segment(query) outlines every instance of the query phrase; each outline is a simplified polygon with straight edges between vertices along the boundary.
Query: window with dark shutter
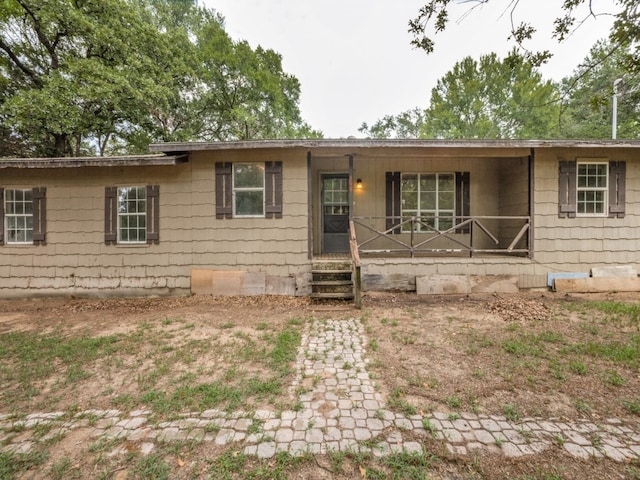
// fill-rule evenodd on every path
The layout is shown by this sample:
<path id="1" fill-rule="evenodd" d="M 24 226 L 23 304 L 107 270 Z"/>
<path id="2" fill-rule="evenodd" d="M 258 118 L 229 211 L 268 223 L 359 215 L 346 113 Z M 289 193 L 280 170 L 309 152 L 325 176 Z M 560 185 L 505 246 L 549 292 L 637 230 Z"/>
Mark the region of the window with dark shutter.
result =
<path id="1" fill-rule="evenodd" d="M 609 167 L 609 216 L 612 217 L 623 218 L 625 214 L 626 166 L 626 162 L 622 161 L 610 162 Z"/>
<path id="2" fill-rule="evenodd" d="M 146 215 L 146 238 L 147 244 L 159 244 L 159 185 L 148 185 L 146 188 L 146 194 L 147 198 L 146 207 L 147 208 Z"/>
<path id="3" fill-rule="evenodd" d="M 456 184 L 455 192 L 456 198 L 455 206 L 456 212 L 456 224 L 459 224 L 467 220 L 470 215 L 470 172 L 456 172 L 455 178 Z M 470 224 L 468 223 L 456 229 L 456 233 L 470 233 Z"/>
<path id="4" fill-rule="evenodd" d="M 393 229 L 390 233 L 395 234 L 400 233 L 401 229 L 399 225 L 401 221 L 401 176 L 400 172 L 386 172 L 386 231 Z M 397 224 L 398 228 L 392 228 Z"/>
<path id="5" fill-rule="evenodd" d="M 109 245 L 113 245 L 117 243 L 117 187 L 105 187 L 105 214 L 104 218 L 105 222 L 105 244 Z"/>
<path id="6" fill-rule="evenodd" d="M 216 218 L 220 219 L 227 218 L 232 218 L 233 213 L 232 202 L 232 164 L 228 163 L 216 162 L 215 167 L 215 184 L 216 192 L 215 196 L 216 202 Z"/>
<path id="7" fill-rule="evenodd" d="M 608 162 L 608 179 L 606 173 L 606 162 L 593 162 L 559 161 L 558 216 L 562 218 L 575 218 L 577 214 L 581 215 L 607 215 L 611 217 L 623 218 L 625 214 L 626 192 L 626 161 Z M 603 190 L 608 197 L 608 212 L 604 211 L 605 198 L 597 190 Z"/>
<path id="8" fill-rule="evenodd" d="M 234 200 L 234 188 L 237 187 L 236 206 L 236 213 L 237 217 L 252 216 L 262 216 L 264 211 L 265 218 L 283 218 L 283 171 L 282 162 L 266 162 L 262 164 L 235 164 L 239 173 L 242 167 L 254 165 L 260 167 L 260 171 L 264 173 L 264 179 L 260 178 L 260 183 L 253 188 L 243 188 L 253 186 L 244 184 L 245 176 L 250 180 L 250 169 L 244 168 L 247 170 L 241 182 L 236 176 L 236 182 L 242 183 L 242 188 L 234 185 L 234 164 L 226 162 L 216 162 L 215 167 L 215 210 L 217 219 L 233 218 L 234 214 L 233 204 Z M 258 209 L 250 207 L 256 207 L 259 200 L 259 213 L 246 213 Z M 253 204 L 247 202 L 253 198 Z"/>
<path id="9" fill-rule="evenodd" d="M 265 214 L 266 218 L 282 218 L 283 210 L 283 200 L 282 202 L 283 193 L 282 162 L 266 162 L 265 167 Z"/>
<path id="10" fill-rule="evenodd" d="M 33 212 L 33 243 L 36 245 L 46 245 L 46 187 L 32 188 Z"/>

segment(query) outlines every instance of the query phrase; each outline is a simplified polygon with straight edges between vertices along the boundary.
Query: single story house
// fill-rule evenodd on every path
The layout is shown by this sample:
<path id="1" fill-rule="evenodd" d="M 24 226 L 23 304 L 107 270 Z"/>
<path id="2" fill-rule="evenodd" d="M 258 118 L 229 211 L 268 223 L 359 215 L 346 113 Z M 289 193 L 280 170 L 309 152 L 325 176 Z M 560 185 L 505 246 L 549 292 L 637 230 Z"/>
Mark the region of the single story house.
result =
<path id="1" fill-rule="evenodd" d="M 0 159 L 0 296 L 67 295 L 133 295 L 203 293 L 237 294 L 334 295 L 351 292 L 351 279 L 338 276 L 358 263 L 357 287 L 362 290 L 402 290 L 439 293 L 455 291 L 460 282 L 494 280 L 518 289 L 546 287 L 549 273 L 586 271 L 595 266 L 638 265 L 640 232 L 640 141 L 507 141 L 375 140 L 347 139 L 339 140 L 279 140 L 202 143 L 170 143 L 151 145 L 152 155 L 94 158 Z"/>

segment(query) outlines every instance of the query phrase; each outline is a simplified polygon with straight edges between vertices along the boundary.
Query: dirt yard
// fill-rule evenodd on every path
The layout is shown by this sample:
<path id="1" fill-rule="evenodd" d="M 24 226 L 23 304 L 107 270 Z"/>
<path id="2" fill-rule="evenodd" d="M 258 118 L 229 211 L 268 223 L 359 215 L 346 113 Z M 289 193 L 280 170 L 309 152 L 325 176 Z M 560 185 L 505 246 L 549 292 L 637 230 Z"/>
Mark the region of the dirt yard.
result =
<path id="1" fill-rule="evenodd" d="M 223 399 L 222 409 L 290 408 L 295 401 L 286 387 L 292 374 L 269 356 L 278 335 L 287 330 L 302 331 L 306 322 L 329 318 L 359 318 L 364 324 L 368 342 L 369 372 L 391 409 L 404 412 L 469 412 L 502 415 L 516 421 L 530 416 L 571 420 L 620 418 L 640 429 L 640 332 L 638 295 L 562 296 L 540 292 L 520 295 L 444 296 L 420 296 L 409 294 L 366 294 L 362 311 L 344 303 L 315 303 L 308 299 L 275 297 L 229 298 L 195 297 L 134 299 L 44 299 L 0 301 L 0 378 L 2 385 L 0 412 L 18 416 L 36 412 L 118 408 L 124 410 L 148 407 L 152 401 L 159 420 L 180 411 L 202 408 L 198 398 L 182 398 L 182 405 L 169 402 L 170 392 L 215 381 L 237 385 L 256 379 L 278 379 L 284 387 L 264 393 L 248 393 L 241 399 Z M 401 476 L 396 478 L 475 479 L 569 479 L 640 478 L 640 462 L 621 464 L 604 459 L 582 462 L 563 454 L 561 449 L 515 461 L 490 453 L 458 458 L 441 451 L 434 439 L 438 459 L 424 476 Z M 52 445 L 41 463 L 19 471 L 13 478 L 145 478 L 145 473 L 94 453 L 81 460 L 67 441 Z M 216 459 L 229 453 L 208 445 L 192 445 L 165 451 L 164 460 L 170 467 L 168 478 L 215 478 Z M 282 477 L 273 473 L 251 478 L 385 478 L 368 475 L 357 458 L 334 459 L 326 457 L 285 465 Z M 260 465 L 250 458 L 243 469 L 278 469 L 276 464 Z M 183 458 L 192 458 L 195 466 L 186 469 Z M 159 392 L 167 392 L 164 403 L 158 402 Z"/>

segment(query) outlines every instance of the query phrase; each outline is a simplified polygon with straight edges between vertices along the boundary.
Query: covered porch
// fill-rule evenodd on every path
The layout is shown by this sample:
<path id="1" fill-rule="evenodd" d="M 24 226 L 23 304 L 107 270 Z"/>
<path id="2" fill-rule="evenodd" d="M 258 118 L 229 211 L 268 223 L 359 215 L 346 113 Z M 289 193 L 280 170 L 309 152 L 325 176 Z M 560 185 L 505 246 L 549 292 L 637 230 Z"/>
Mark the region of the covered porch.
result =
<path id="1" fill-rule="evenodd" d="M 356 151 L 350 154 L 326 152 L 309 154 L 311 222 L 310 249 L 314 258 L 333 253 L 353 254 L 355 249 L 360 258 L 419 258 L 432 257 L 445 258 L 489 256 L 531 257 L 533 253 L 533 184 L 533 156 L 530 149 L 431 149 Z"/>

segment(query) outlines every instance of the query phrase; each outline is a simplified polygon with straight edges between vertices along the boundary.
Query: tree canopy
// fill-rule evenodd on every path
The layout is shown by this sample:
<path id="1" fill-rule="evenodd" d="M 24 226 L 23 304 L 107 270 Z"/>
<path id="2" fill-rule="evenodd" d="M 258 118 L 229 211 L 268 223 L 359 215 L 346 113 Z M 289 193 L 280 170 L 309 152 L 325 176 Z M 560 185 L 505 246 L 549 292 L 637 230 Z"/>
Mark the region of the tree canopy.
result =
<path id="1" fill-rule="evenodd" d="M 0 8 L 0 155 L 55 156 L 135 152 L 146 151 L 148 144 L 155 141 L 216 140 L 281 137 L 320 136 L 301 119 L 299 108 L 300 85 L 297 79 L 283 71 L 281 55 L 271 50 L 260 48 L 252 49 L 248 43 L 231 39 L 225 31 L 223 17 L 189 0 L 4 0 Z"/>
<path id="2" fill-rule="evenodd" d="M 580 28 L 589 18 L 595 18 L 599 15 L 614 15 L 615 19 L 610 38 L 615 49 L 619 46 L 627 47 L 626 67 L 631 72 L 640 72 L 640 5 L 637 0 L 618 0 L 619 12 L 595 12 L 592 0 L 561 0 L 562 14 L 553 20 L 554 27 L 552 36 L 559 41 L 565 40 L 576 28 Z M 464 3 L 468 5 L 470 14 L 475 7 L 491 2 L 496 3 L 500 0 L 430 0 L 419 9 L 417 16 L 409 21 L 409 31 L 413 36 L 412 44 L 430 53 L 435 49 L 435 35 L 445 30 L 448 26 L 451 4 Z M 535 35 L 537 28 L 532 22 L 526 21 L 519 23 L 513 22 L 514 14 L 521 5 L 519 1 L 505 2 L 505 10 L 509 12 L 512 20 L 510 39 L 519 46 L 527 59 L 535 65 L 540 65 L 552 57 L 552 52 L 548 50 L 536 52 L 529 51 L 524 44 Z M 587 8 L 587 16 L 579 17 L 580 7 Z"/>
<path id="3" fill-rule="evenodd" d="M 552 82 L 544 80 L 538 70 L 514 51 L 501 61 L 494 53 L 482 56 L 479 61 L 469 57 L 464 58 L 440 79 L 431 93 L 430 105 L 425 111 L 415 109 L 396 116 L 388 116 L 369 127 L 364 123 L 360 130 L 371 137 L 386 137 L 393 136 L 401 138 L 411 135 L 421 138 L 546 138 L 557 126 L 559 106 L 557 90 Z"/>
<path id="4" fill-rule="evenodd" d="M 629 76 L 626 63 L 629 56 L 629 48 L 613 49 L 610 42 L 600 40 L 591 50 L 589 54 L 570 76 L 562 80 L 559 87 L 562 95 L 560 126 L 561 136 L 569 138 L 610 138 L 612 134 L 612 115 L 613 83 L 618 81 L 617 134 L 618 138 L 640 138 L 640 88 L 638 84 L 638 76 Z"/>

